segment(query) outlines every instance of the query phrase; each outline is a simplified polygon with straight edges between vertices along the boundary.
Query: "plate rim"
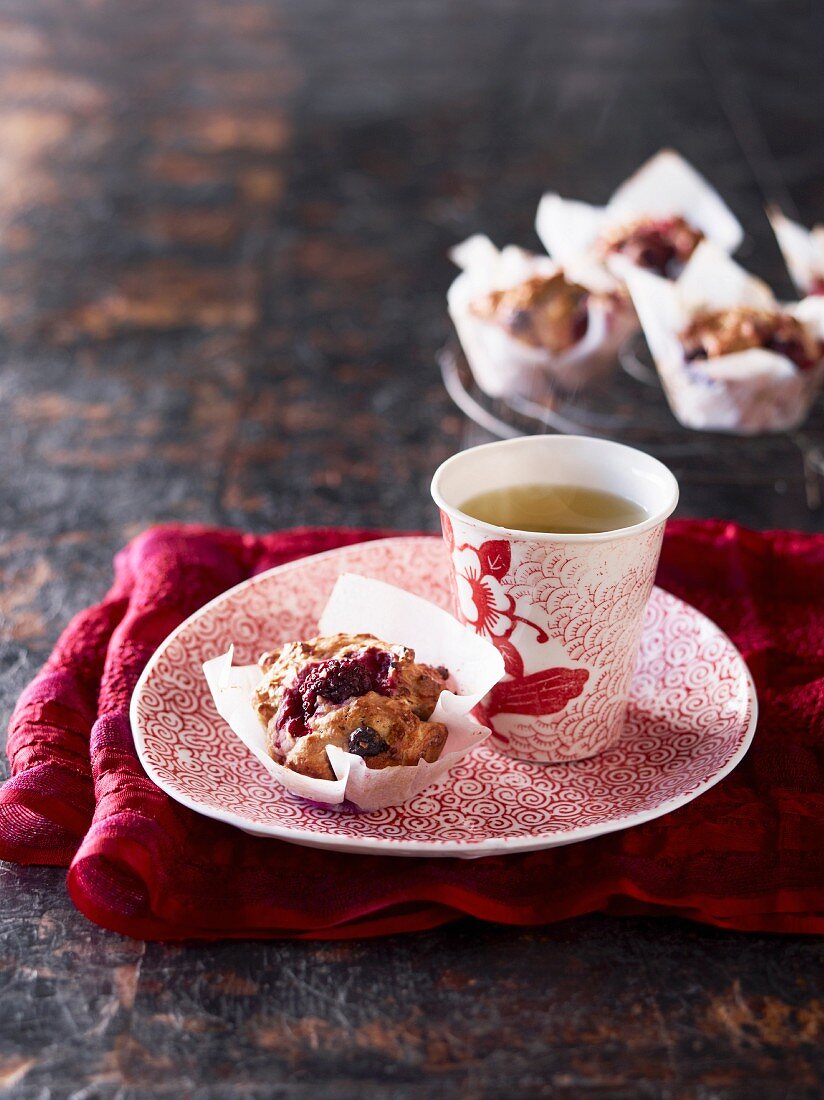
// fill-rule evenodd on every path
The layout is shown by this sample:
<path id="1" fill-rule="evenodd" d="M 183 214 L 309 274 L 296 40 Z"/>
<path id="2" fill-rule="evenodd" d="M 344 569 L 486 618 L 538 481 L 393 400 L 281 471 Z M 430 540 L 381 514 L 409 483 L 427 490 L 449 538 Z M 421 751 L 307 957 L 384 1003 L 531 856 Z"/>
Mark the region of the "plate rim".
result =
<path id="1" fill-rule="evenodd" d="M 491 855 L 535 851 L 564 846 L 647 823 L 688 804 L 724 779 L 741 761 L 751 746 L 759 716 L 758 697 L 751 672 L 739 649 L 718 625 L 691 604 L 656 584 L 653 590 L 682 605 L 724 639 L 738 657 L 743 670 L 750 713 L 749 722 L 738 747 L 724 766 L 686 795 L 678 795 L 651 809 L 603 823 L 579 827 L 556 836 L 490 837 L 479 840 L 445 841 L 436 845 L 430 842 L 406 840 L 402 838 L 352 837 L 316 833 L 312 830 L 275 824 L 259 825 L 234 812 L 207 805 L 171 787 L 144 756 L 145 743 L 137 712 L 140 694 L 166 648 L 191 624 L 220 602 L 248 587 L 307 564 L 338 555 L 343 551 L 374 545 L 440 541 L 440 536 L 433 534 L 398 535 L 347 544 L 281 564 L 247 578 L 214 597 L 186 618 L 160 643 L 147 662 L 132 692 L 129 709 L 129 719 L 137 756 L 148 777 L 173 800 L 199 814 L 231 825 L 255 837 L 276 839 L 295 844 L 347 853 L 439 858 L 476 858 Z M 448 784 L 448 774 L 438 786 Z"/>

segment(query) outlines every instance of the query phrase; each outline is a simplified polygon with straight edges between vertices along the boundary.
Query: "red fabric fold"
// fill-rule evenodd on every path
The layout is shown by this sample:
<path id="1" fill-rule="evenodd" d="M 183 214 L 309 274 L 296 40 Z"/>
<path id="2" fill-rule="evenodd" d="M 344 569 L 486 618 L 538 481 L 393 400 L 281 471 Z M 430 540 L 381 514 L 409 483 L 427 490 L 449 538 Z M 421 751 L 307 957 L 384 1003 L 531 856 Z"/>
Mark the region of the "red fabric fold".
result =
<path id="1" fill-rule="evenodd" d="M 667 528 L 658 582 L 714 618 L 742 650 L 756 681 L 762 713 L 753 746 L 742 764 L 719 785 L 671 815 L 622 832 L 553 850 L 469 861 L 342 855 L 254 837 L 195 814 L 171 800 L 147 778 L 136 757 L 127 714 L 132 690 L 149 656 L 170 631 L 207 600 L 257 572 L 306 555 L 395 532 L 308 529 L 258 536 L 202 527 L 163 527 L 146 532 L 116 556 L 114 587 L 101 604 L 71 621 L 43 670 L 23 693 L 12 717 L 7 746 L 13 774 L 0 791 L 0 858 L 69 866 L 68 888 L 75 903 L 92 921 L 119 932 L 149 939 L 366 936 L 429 928 L 464 915 L 513 924 L 545 923 L 597 910 L 616 914 L 667 913 L 728 928 L 777 932 L 824 932 L 824 537 L 785 532 L 759 533 L 713 521 L 676 521 Z"/>

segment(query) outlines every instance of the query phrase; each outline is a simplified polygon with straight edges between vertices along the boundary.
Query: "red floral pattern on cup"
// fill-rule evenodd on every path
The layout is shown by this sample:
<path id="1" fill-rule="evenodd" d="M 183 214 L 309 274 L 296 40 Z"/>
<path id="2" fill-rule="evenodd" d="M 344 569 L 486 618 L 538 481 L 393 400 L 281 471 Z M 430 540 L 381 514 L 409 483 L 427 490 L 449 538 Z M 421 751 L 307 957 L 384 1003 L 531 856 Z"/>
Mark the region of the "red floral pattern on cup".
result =
<path id="1" fill-rule="evenodd" d="M 538 643 L 548 642 L 548 636 L 538 625 L 516 614 L 516 601 L 504 588 L 502 582 L 508 574 L 511 564 L 511 546 L 506 540 L 487 540 L 477 547 L 465 544 L 453 549 L 454 581 L 458 614 L 464 623 L 479 633 L 485 635 L 504 652 L 508 679 L 497 686 L 486 701 L 485 710 L 488 721 L 501 712 L 536 717 L 561 711 L 571 699 L 580 694 L 589 676 L 588 669 L 550 668 L 526 677 L 520 652 L 509 640 L 518 622 L 534 628 Z M 499 734 L 499 740 L 509 740 Z"/>
<path id="2" fill-rule="evenodd" d="M 485 542 L 478 549 L 468 545 L 463 545 L 453 552 L 456 596 L 459 612 L 463 621 L 477 632 L 493 639 L 508 637 L 514 628 L 514 601 L 504 590 L 500 580 L 507 574 L 510 563 L 509 545 L 504 542 Z"/>
<path id="3" fill-rule="evenodd" d="M 507 675 L 485 701 L 486 718 L 499 745 L 519 758 L 549 761 L 580 759 L 603 750 L 621 735 L 644 610 L 651 590 L 664 524 L 635 536 L 573 545 L 559 541 L 520 538 L 486 539 L 479 528 L 441 514 L 444 538 L 451 556 L 456 612 L 461 621 L 491 640 L 504 656 Z"/>

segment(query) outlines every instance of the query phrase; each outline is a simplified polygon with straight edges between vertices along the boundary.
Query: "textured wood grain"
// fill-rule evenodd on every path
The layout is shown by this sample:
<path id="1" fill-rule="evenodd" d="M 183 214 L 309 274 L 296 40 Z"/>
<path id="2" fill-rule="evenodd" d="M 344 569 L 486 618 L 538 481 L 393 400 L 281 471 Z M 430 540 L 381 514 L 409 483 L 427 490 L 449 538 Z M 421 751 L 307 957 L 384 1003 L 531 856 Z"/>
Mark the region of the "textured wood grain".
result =
<path id="1" fill-rule="evenodd" d="M 824 152 L 815 128 L 824 106 L 820 16 L 804 3 L 540 2 L 536 0 L 363 0 L 349 5 L 333 0 L 136 0 L 132 3 L 0 0 L 0 597 L 3 718 L 72 612 L 100 597 L 109 582 L 112 553 L 153 520 L 226 522 L 258 530 L 298 523 L 344 523 L 434 529 L 426 488 L 435 464 L 470 436 L 441 387 L 433 355 L 448 333 L 443 294 L 451 276 L 445 249 L 473 231 L 532 245 L 534 204 L 546 185 L 598 202 L 647 155 L 670 142 L 707 171 L 751 231 L 751 262 L 758 272 L 789 289 L 760 207 L 778 197 L 808 220 L 822 216 Z M 233 944 L 185 948 L 133 943 L 95 929 L 70 907 L 58 870 L 3 867 L 0 917 L 0 1093 L 24 1099 L 59 1098 L 358 1096 L 814 1097 L 821 1094 L 821 946 L 802 939 L 735 935 L 674 922 L 589 918 L 540 931 L 462 925 L 404 939 L 350 944 Z M 772 444 L 729 469 L 677 448 L 669 458 L 682 482 L 684 514 L 721 514 L 760 526 L 821 527 L 794 478 L 775 491 L 788 455 Z"/>

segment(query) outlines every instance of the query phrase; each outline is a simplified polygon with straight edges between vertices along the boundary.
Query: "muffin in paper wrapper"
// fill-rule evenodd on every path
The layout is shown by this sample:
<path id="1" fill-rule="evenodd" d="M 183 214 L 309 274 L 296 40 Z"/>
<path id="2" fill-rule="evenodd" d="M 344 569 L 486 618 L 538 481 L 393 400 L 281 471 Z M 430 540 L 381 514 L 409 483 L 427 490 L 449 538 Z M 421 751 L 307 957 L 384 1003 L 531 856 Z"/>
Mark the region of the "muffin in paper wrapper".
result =
<path id="1" fill-rule="evenodd" d="M 582 258 L 568 270 L 563 275 L 588 291 L 586 330 L 582 338 L 561 353 L 533 346 L 515 338 L 497 322 L 477 316 L 471 305 L 494 291 L 511 289 L 536 276 L 551 278 L 563 270 L 548 257 L 535 255 L 512 245 L 499 251 L 487 237 L 477 234 L 451 250 L 450 256 L 462 272 L 447 291 L 448 309 L 477 385 L 490 397 L 499 398 L 515 395 L 539 399 L 554 388 L 570 392 L 590 385 L 608 374 L 615 365 L 618 348 L 635 327 L 634 314 L 617 281 L 603 268 Z"/>
<path id="2" fill-rule="evenodd" d="M 232 650 L 205 663 L 202 668 L 219 714 L 279 783 L 295 795 L 333 807 L 347 803 L 367 812 L 406 802 L 427 787 L 444 778 L 450 769 L 490 735 L 490 730 L 473 717 L 472 711 L 504 674 L 503 658 L 493 645 L 466 628 L 444 610 L 401 589 L 373 579 L 345 573 L 338 580 L 318 623 L 317 635 L 338 633 L 371 634 L 385 642 L 414 648 L 418 662 L 447 667 L 459 693 L 443 690 L 430 720 L 444 723 L 449 733 L 438 761 L 408 766 L 401 765 L 370 770 L 362 758 L 332 745 L 326 749 L 336 780 L 309 778 L 274 761 L 267 751 L 265 732 L 252 705 L 252 693 L 263 675 L 257 665 L 233 666 Z"/>
<path id="3" fill-rule="evenodd" d="M 701 430 L 717 430 L 747 435 L 791 429 L 804 421 L 824 378 L 824 359 L 803 371 L 786 356 L 765 348 L 755 348 L 687 363 L 680 335 L 699 312 L 745 307 L 782 312 L 796 317 L 819 341 L 824 339 L 824 297 L 809 297 L 795 304 L 779 304 L 767 285 L 744 270 L 725 253 L 707 241 L 699 245 L 680 277 L 674 282 L 637 268 L 627 275 L 627 283 L 671 409 L 683 426 Z"/>
<path id="4" fill-rule="evenodd" d="M 674 150 L 663 150 L 648 161 L 615 191 L 605 207 L 562 198 L 558 193 L 545 193 L 539 204 L 536 220 L 536 231 L 549 255 L 565 267 L 597 251 L 598 242 L 613 231 L 642 218 L 680 217 L 730 255 L 738 248 L 743 237 L 742 227 L 716 190 L 686 161 Z M 601 260 L 615 275 L 624 281 L 627 270 L 636 267 L 627 258 L 617 254 Z"/>
<path id="5" fill-rule="evenodd" d="M 824 225 L 818 225 L 809 230 L 800 224 L 789 219 L 776 207 L 770 207 L 767 213 L 786 264 L 794 283 L 801 294 L 824 294 Z"/>

